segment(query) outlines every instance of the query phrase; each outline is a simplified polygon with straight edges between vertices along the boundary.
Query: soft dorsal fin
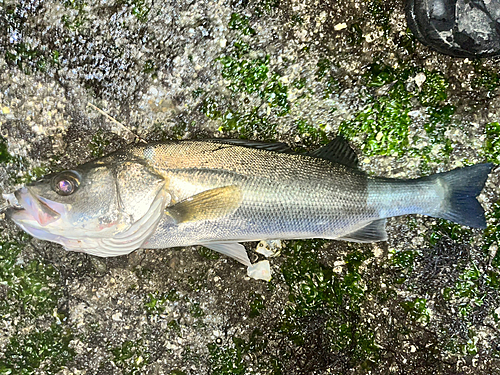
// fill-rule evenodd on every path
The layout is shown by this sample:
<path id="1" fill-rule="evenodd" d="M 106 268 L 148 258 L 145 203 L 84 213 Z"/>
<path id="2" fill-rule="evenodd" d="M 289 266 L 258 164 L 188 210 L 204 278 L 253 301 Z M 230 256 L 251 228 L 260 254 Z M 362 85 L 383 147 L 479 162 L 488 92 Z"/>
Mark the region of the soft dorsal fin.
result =
<path id="1" fill-rule="evenodd" d="M 353 168 L 358 168 L 358 158 L 356 153 L 350 146 L 347 141 L 342 135 L 338 135 L 337 137 L 330 142 L 325 146 L 318 149 L 308 154 L 311 156 L 319 158 L 344 165 Z"/>
<path id="2" fill-rule="evenodd" d="M 292 151 L 288 145 L 284 143 L 278 142 L 270 143 L 258 141 L 251 140 L 237 139 L 213 139 L 209 141 L 217 143 L 231 144 L 239 146 L 251 148 L 260 149 L 277 152 L 292 153 Z"/>

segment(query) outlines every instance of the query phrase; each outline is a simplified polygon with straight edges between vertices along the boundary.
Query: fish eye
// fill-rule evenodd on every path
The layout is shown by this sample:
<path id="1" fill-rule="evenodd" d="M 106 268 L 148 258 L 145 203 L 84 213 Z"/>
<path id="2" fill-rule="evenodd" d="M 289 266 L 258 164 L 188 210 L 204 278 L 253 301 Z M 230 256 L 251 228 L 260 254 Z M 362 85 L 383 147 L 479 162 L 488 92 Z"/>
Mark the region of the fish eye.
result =
<path id="1" fill-rule="evenodd" d="M 79 187 L 81 178 L 79 174 L 75 171 L 64 171 L 59 174 L 53 178 L 52 183 L 52 189 L 58 194 L 62 196 L 67 196 L 72 194 L 77 191 L 78 187 Z"/>

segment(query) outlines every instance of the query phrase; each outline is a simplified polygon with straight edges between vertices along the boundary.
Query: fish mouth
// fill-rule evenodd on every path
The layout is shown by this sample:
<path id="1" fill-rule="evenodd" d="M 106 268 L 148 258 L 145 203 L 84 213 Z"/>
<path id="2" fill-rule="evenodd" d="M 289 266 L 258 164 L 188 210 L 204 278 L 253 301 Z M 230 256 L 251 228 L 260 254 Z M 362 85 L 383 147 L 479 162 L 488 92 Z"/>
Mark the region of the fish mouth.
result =
<path id="1" fill-rule="evenodd" d="M 25 224 L 36 221 L 40 226 L 44 227 L 59 219 L 64 209 L 63 205 L 35 195 L 26 186 L 12 193 L 8 194 L 3 194 L 3 198 L 7 201 L 10 206 L 6 211 L 6 215 L 18 224 L 24 223 Z"/>

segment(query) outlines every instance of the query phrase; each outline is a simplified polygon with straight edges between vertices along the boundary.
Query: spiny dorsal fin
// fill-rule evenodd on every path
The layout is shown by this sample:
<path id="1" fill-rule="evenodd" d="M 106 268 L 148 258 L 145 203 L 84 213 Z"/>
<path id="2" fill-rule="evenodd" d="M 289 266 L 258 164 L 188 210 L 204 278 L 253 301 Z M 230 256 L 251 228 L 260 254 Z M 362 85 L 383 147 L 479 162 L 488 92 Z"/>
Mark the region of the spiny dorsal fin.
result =
<path id="1" fill-rule="evenodd" d="M 191 197 L 172 206 L 165 208 L 165 213 L 174 219 L 177 224 L 196 221 L 216 219 L 222 217 L 232 214 L 240 206 L 242 199 L 242 190 L 237 186 L 226 186 L 224 187 L 216 188 L 202 192 Z"/>
<path id="2" fill-rule="evenodd" d="M 341 135 L 339 135 L 325 146 L 318 149 L 308 154 L 311 156 L 327 160 L 332 162 L 337 163 L 353 168 L 358 168 L 358 158 L 356 153 L 350 146 L 345 138 Z"/>
<path id="3" fill-rule="evenodd" d="M 292 151 L 288 145 L 284 143 L 278 142 L 270 143 L 258 141 L 251 140 L 237 139 L 213 139 L 209 141 L 217 143 L 232 144 L 234 145 L 246 147 L 258 149 L 262 149 L 270 151 L 278 152 L 291 153 Z"/>

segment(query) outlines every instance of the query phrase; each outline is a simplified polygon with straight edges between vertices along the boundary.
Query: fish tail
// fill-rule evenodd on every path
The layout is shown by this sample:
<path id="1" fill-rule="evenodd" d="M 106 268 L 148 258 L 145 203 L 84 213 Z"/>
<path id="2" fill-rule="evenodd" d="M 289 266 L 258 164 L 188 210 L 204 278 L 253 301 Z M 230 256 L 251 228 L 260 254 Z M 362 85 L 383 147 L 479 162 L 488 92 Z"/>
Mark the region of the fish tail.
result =
<path id="1" fill-rule="evenodd" d="M 486 221 L 483 208 L 476 198 L 481 192 L 490 173 L 493 166 L 490 162 L 456 169 L 448 172 L 436 174 L 430 177 L 436 179 L 437 183 L 441 185 L 445 191 L 443 209 L 439 212 L 435 216 L 455 222 L 459 224 L 477 228 L 486 228 Z"/>

